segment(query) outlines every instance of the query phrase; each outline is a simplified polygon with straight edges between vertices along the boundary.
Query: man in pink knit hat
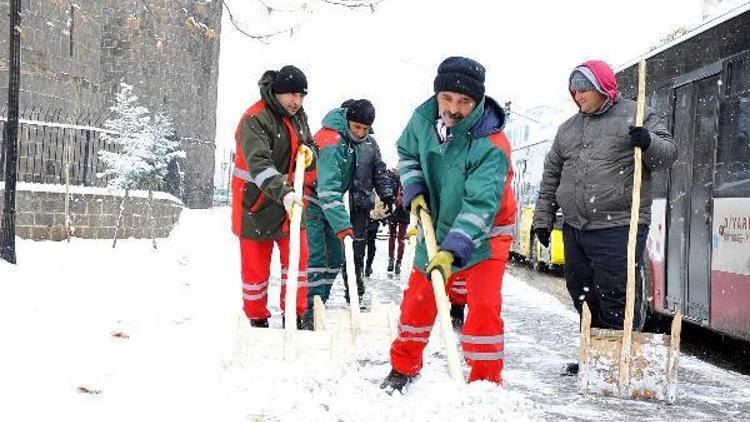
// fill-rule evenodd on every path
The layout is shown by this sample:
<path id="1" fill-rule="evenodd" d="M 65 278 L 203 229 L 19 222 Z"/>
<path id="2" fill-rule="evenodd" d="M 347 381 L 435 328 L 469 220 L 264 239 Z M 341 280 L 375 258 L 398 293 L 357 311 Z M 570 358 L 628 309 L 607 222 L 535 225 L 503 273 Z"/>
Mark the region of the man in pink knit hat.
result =
<path id="1" fill-rule="evenodd" d="M 627 276 L 627 251 L 634 168 L 634 146 L 643 150 L 643 168 L 640 215 L 635 260 L 641 265 L 651 214 L 651 181 L 653 172 L 669 168 L 677 157 L 677 149 L 660 116 L 647 107 L 643 127 L 635 127 L 636 102 L 620 97 L 614 72 L 605 62 L 592 60 L 584 63 L 574 69 L 569 78 L 569 90 L 580 111 L 561 125 L 546 159 L 531 232 L 541 244 L 548 246 L 557 208 L 561 208 L 564 219 L 563 232 L 566 286 L 580 315 L 584 300 L 590 308 L 593 327 L 622 330 L 623 326 Z M 640 315 L 637 295 L 634 329 L 642 329 L 644 315 Z M 566 365 L 565 375 L 578 373 L 578 363 Z M 638 279 L 636 290 L 642 290 Z"/>

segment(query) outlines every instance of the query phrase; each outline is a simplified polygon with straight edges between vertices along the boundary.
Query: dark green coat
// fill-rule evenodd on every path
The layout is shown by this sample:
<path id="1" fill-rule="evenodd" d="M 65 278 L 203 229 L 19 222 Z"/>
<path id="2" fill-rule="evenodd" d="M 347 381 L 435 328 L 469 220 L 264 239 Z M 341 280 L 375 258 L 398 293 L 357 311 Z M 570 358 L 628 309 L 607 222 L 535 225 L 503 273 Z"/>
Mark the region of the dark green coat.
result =
<path id="1" fill-rule="evenodd" d="M 293 143 L 306 144 L 314 151 L 314 145 L 304 109 L 301 109 L 292 117 L 276 100 L 271 91 L 271 84 L 276 74 L 276 71 L 267 71 L 258 83 L 260 90 L 261 100 L 248 109 L 243 116 L 236 131 L 237 155 L 233 180 L 233 231 L 240 237 L 258 240 L 269 240 L 282 238 L 288 234 L 288 219 L 282 203 L 284 195 L 292 191 L 292 181 L 288 174 L 293 171 L 293 155 L 296 151 Z M 307 172 L 314 170 L 314 165 Z"/>

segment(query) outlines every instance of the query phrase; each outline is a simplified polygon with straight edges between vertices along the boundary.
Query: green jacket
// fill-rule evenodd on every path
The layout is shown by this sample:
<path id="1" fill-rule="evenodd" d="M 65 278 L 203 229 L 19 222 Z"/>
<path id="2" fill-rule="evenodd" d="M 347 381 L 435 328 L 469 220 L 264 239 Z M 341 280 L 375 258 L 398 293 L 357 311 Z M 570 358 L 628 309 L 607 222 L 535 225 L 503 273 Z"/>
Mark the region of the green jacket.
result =
<path id="1" fill-rule="evenodd" d="M 485 97 L 465 119 L 451 129 L 452 138 L 443 144 L 439 140 L 436 128 L 438 114 L 437 100 L 434 96 L 417 108 L 397 143 L 399 158 L 399 172 L 404 191 L 404 207 L 408 210 L 413 199 L 420 194 L 424 194 L 427 200 L 439 247 L 454 253 L 454 271 L 469 267 L 492 256 L 488 239 L 498 235 L 507 235 L 515 216 L 515 202 L 506 184 L 512 176 L 509 143 L 501 130 L 505 121 L 505 112 L 491 97 Z M 415 267 L 424 270 L 428 261 L 424 239 L 420 235 L 415 258 Z M 503 194 L 511 196 L 503 201 Z"/>
<path id="2" fill-rule="evenodd" d="M 308 217 L 313 218 L 325 218 L 336 233 L 352 227 L 349 216 L 344 205 L 343 194 L 352 187 L 358 153 L 362 147 L 363 142 L 355 142 L 349 134 L 345 108 L 335 108 L 328 113 L 323 120 L 322 127 L 315 135 L 314 139 L 319 149 L 317 167 L 317 185 L 308 209 Z"/>
<path id="3" fill-rule="evenodd" d="M 301 108 L 293 117 L 277 102 L 270 88 L 277 71 L 266 71 L 258 83 L 260 89 L 261 99 L 246 111 L 239 124 L 235 135 L 237 146 L 233 186 L 233 231 L 240 237 L 261 240 L 280 239 L 288 234 L 288 219 L 282 203 L 284 195 L 293 190 L 292 181 L 288 174 L 293 171 L 293 142 L 297 145 L 306 144 L 314 151 L 314 142 L 311 136 L 305 112 Z M 306 180 L 312 180 L 314 165 L 306 170 Z"/>

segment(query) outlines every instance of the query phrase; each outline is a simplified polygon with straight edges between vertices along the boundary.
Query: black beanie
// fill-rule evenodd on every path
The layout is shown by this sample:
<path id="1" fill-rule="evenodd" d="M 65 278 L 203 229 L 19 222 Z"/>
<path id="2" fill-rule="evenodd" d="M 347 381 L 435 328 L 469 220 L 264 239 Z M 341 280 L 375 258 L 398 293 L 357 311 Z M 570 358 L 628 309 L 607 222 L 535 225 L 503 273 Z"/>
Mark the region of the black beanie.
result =
<path id="1" fill-rule="evenodd" d="M 484 98 L 485 89 L 484 85 L 485 77 L 485 68 L 479 63 L 471 59 L 463 57 L 449 57 L 442 62 L 439 66 L 437 75 L 434 81 L 434 92 L 449 91 L 468 95 L 478 103 Z"/>
<path id="2" fill-rule="evenodd" d="M 375 117 L 375 109 L 372 103 L 366 99 L 361 99 L 357 100 L 349 100 L 345 102 L 347 111 L 346 116 L 347 120 L 371 126 L 373 124 Z"/>
<path id="3" fill-rule="evenodd" d="M 307 80 L 305 74 L 298 68 L 292 65 L 288 65 L 281 68 L 276 75 L 271 87 L 274 94 L 297 93 L 307 94 Z"/>

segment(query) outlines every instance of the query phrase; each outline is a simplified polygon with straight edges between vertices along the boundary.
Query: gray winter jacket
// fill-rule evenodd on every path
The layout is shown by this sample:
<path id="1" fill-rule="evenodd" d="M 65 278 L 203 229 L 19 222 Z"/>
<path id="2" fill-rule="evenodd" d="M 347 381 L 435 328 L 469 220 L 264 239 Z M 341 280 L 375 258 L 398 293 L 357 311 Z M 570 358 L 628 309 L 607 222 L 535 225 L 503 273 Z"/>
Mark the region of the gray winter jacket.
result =
<path id="1" fill-rule="evenodd" d="M 365 210 L 370 211 L 374 206 L 374 200 L 372 195 L 373 187 L 381 199 L 393 202 L 394 198 L 394 194 L 391 182 L 386 172 L 386 165 L 382 160 L 380 150 L 378 144 L 372 136 L 368 135 L 358 146 L 356 155 L 355 174 L 353 178 L 353 185 L 350 191 L 351 209 Z"/>
<path id="2" fill-rule="evenodd" d="M 552 228 L 556 210 L 561 207 L 565 222 L 576 229 L 589 230 L 629 225 L 632 194 L 634 165 L 633 160 L 634 150 L 630 145 L 629 126 L 634 125 L 636 106 L 634 101 L 618 98 L 609 109 L 600 114 L 577 113 L 560 126 L 552 146 L 546 157 L 532 228 Z M 639 224 L 650 224 L 651 190 L 652 172 L 669 168 L 677 157 L 677 150 L 670 134 L 654 111 L 647 108 L 644 123 L 651 136 L 650 146 L 643 152 L 643 165 Z"/>

